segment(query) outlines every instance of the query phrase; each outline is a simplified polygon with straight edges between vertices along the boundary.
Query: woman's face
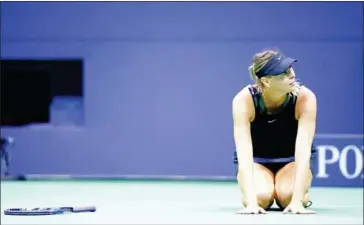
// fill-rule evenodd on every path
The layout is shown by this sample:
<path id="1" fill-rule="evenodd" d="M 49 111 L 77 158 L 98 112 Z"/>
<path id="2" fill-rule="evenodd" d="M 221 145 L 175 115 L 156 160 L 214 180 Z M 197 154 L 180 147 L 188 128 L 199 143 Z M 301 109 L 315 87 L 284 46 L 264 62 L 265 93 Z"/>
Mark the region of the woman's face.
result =
<path id="1" fill-rule="evenodd" d="M 289 67 L 284 73 L 280 75 L 271 77 L 270 82 L 270 89 L 281 92 L 288 93 L 294 90 L 296 82 L 295 75 L 295 73 L 292 67 Z"/>

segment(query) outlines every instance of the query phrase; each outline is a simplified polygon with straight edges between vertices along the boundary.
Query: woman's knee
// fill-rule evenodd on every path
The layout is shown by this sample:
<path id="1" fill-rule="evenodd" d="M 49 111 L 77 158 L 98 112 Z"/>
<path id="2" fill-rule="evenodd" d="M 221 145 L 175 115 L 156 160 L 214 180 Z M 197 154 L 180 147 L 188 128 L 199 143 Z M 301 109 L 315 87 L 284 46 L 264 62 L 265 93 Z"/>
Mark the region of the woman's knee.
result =
<path id="1" fill-rule="evenodd" d="M 268 209 L 274 202 L 274 185 L 273 180 L 265 179 L 262 176 L 260 180 L 259 177 L 255 177 L 255 188 L 256 192 L 255 192 L 258 205 L 264 209 Z M 243 205 L 246 206 L 245 198 L 243 198 Z"/>
<path id="2" fill-rule="evenodd" d="M 274 202 L 274 188 L 272 184 L 272 187 L 265 187 L 259 186 L 261 187 L 257 188 L 256 196 L 257 202 L 260 207 L 264 209 L 268 209 Z M 243 205 L 246 206 L 246 203 L 244 198 L 243 203 Z"/>
<path id="3" fill-rule="evenodd" d="M 290 202 L 292 198 L 293 190 L 293 188 L 284 188 L 277 186 L 276 185 L 275 192 L 275 198 L 277 205 L 281 208 L 286 208 Z"/>
<path id="4" fill-rule="evenodd" d="M 275 199 L 278 206 L 282 209 L 286 208 L 290 203 L 292 198 L 293 191 L 285 190 L 277 190 L 276 188 L 275 195 Z M 307 205 L 309 201 L 309 196 L 307 192 L 304 196 L 302 204 L 305 205 Z"/>
<path id="5" fill-rule="evenodd" d="M 272 173 L 266 168 L 263 166 L 259 164 L 254 164 L 254 179 L 256 194 L 257 201 L 260 207 L 261 207 L 265 209 L 269 208 L 273 203 L 274 201 L 274 177 Z M 237 177 L 239 183 L 242 184 L 242 182 L 239 182 L 239 174 Z M 243 199 L 243 205 L 246 206 L 246 203 Z"/>
<path id="6" fill-rule="evenodd" d="M 286 208 L 290 203 L 292 198 L 293 192 L 293 186 L 291 186 L 279 185 L 275 187 L 275 199 L 278 206 L 282 209 Z M 304 194 L 303 203 L 305 205 L 308 203 L 309 199 L 308 193 Z"/>
<path id="7" fill-rule="evenodd" d="M 257 199 L 258 205 L 264 209 L 266 209 L 270 208 L 274 201 L 274 187 L 272 184 L 272 187 L 266 187 L 257 192 Z"/>
<path id="8" fill-rule="evenodd" d="M 295 174 L 293 173 L 295 164 L 293 163 L 287 165 L 278 172 L 276 176 L 275 183 L 275 199 L 277 203 L 277 204 L 280 208 L 284 208 L 288 206 L 288 204 L 290 204 L 292 198 L 294 186 L 294 176 Z M 306 183 L 304 188 L 308 193 L 308 190 L 311 184 L 312 178 L 312 173 L 308 173 L 306 180 Z M 302 202 L 306 205 L 309 200 L 308 194 L 306 193 Z"/>
<path id="9" fill-rule="evenodd" d="M 273 204 L 274 200 L 274 176 L 272 172 L 264 166 L 259 164 L 255 164 L 255 170 L 260 172 L 260 176 L 256 176 L 255 179 L 256 190 L 257 200 L 259 206 L 265 209 L 267 209 Z"/>

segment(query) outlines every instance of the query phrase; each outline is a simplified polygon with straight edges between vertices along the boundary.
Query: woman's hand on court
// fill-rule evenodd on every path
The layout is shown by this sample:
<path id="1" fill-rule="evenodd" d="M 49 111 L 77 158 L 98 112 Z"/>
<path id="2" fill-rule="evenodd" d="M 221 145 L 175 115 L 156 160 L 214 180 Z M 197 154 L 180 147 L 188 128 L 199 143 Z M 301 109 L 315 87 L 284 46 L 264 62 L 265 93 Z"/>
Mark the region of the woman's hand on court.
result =
<path id="1" fill-rule="evenodd" d="M 285 214 L 289 213 L 294 214 L 315 214 L 317 213 L 312 210 L 309 210 L 305 208 L 301 202 L 296 202 L 298 203 L 292 202 L 284 209 L 283 213 Z"/>
<path id="2" fill-rule="evenodd" d="M 246 208 L 241 209 L 236 212 L 238 214 L 266 214 L 266 211 L 262 208 L 257 205 L 249 205 L 245 207 Z"/>

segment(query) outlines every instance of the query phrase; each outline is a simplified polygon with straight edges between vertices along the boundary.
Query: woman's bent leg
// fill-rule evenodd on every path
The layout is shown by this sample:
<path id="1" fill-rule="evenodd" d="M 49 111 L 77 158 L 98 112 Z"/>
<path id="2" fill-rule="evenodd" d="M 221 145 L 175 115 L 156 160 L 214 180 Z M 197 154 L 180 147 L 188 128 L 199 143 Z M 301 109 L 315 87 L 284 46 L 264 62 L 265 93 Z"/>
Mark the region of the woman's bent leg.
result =
<path id="1" fill-rule="evenodd" d="M 271 207 L 271 206 L 274 202 L 274 176 L 272 172 L 264 166 L 260 164 L 254 163 L 254 179 L 257 197 L 257 200 L 260 207 L 266 210 L 267 209 Z M 237 179 L 237 181 L 241 187 L 242 183 L 239 179 L 239 174 L 238 172 Z M 246 203 L 243 195 L 243 206 L 246 207 Z"/>

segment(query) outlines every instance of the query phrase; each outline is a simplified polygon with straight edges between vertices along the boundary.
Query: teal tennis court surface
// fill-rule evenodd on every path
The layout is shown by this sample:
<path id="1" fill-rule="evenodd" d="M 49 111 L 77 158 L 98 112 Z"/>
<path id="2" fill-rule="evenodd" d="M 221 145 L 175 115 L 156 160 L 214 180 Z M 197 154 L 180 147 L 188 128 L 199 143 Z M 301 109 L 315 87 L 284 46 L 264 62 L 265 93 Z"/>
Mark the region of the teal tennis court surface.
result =
<path id="1" fill-rule="evenodd" d="M 240 202 L 241 196 L 237 185 L 233 182 L 166 181 L 29 181 L 25 182 L 17 181 L 2 181 L 1 188 L 1 209 L 16 207 L 30 208 L 34 207 L 61 206 L 72 206 L 95 205 L 98 210 L 94 213 L 90 213 L 44 216 L 6 216 L 2 213 L 1 224 L 145 224 L 286 224 L 363 224 L 363 188 L 312 188 L 310 193 L 313 204 L 310 208 L 317 211 L 318 215 L 284 215 L 278 211 L 270 211 L 265 215 L 236 215 L 235 211 L 241 207 Z"/>

